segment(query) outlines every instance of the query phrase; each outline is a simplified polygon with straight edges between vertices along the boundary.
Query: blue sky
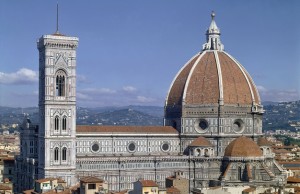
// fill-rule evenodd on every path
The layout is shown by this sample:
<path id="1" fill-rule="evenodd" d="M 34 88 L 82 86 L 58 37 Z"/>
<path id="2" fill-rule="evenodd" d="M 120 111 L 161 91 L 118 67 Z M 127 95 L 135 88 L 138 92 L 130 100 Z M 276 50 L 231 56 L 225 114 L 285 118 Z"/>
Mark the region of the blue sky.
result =
<path id="1" fill-rule="evenodd" d="M 196 53 L 200 51 L 205 40 L 205 32 L 211 22 L 210 14 L 213 9 L 216 13 L 216 22 L 221 31 L 221 39 L 226 51 L 237 59 L 249 72 L 259 89 L 262 101 L 288 101 L 300 99 L 300 37 L 300 1 L 257 0 L 247 1 L 233 0 L 221 1 L 211 0 L 207 1 L 193 0 L 117 0 L 105 1 L 91 0 L 87 1 L 65 0 L 59 0 L 60 7 L 59 30 L 63 34 L 79 37 L 79 46 L 77 52 L 77 105 L 91 107 L 104 106 L 119 106 L 132 104 L 139 105 L 154 105 L 163 106 L 166 94 L 173 79 L 180 68 Z M 8 0 L 2 0 L 0 6 L 0 106 L 18 106 L 25 107 L 38 105 L 38 52 L 36 48 L 36 40 L 44 34 L 51 34 L 55 32 L 56 24 L 56 1 L 44 0 L 30 0 L 26 1 Z"/>

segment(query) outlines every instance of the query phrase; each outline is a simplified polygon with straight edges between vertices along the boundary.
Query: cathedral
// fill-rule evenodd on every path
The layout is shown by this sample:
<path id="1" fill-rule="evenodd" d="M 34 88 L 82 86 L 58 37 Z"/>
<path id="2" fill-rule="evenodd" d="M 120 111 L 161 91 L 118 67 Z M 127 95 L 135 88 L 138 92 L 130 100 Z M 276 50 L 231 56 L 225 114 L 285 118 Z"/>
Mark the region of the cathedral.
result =
<path id="1" fill-rule="evenodd" d="M 175 171 L 180 171 L 182 176 L 189 180 L 190 191 L 195 188 L 204 188 L 212 186 L 231 186 L 252 185 L 271 186 L 285 183 L 285 178 L 282 167 L 274 160 L 274 155 L 262 135 L 262 116 L 264 112 L 256 85 L 247 71 L 236 59 L 226 52 L 220 38 L 220 30 L 215 23 L 215 14 L 212 12 L 210 25 L 206 32 L 206 40 L 200 52 L 196 53 L 179 71 L 172 82 L 166 98 L 164 110 L 164 126 L 76 126 L 76 50 L 79 39 L 75 37 L 66 36 L 57 32 L 50 35 L 43 35 L 36 44 L 39 52 L 39 121 L 38 125 L 31 123 L 30 118 L 25 118 L 21 128 L 21 153 L 16 158 L 16 191 L 20 191 L 33 188 L 34 180 L 47 177 L 60 177 L 66 181 L 69 186 L 74 185 L 84 176 L 93 176 L 103 179 L 109 183 L 109 190 L 117 191 L 134 188 L 132 183 L 140 179 L 153 180 L 161 187 L 165 187 L 165 179 L 173 175 Z"/>

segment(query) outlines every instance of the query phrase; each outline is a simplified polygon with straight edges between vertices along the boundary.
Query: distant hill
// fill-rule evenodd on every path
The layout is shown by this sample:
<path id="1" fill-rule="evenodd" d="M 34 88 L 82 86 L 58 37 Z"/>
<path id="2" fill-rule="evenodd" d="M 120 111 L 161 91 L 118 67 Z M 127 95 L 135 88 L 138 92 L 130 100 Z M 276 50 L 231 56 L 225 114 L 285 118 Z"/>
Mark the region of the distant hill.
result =
<path id="1" fill-rule="evenodd" d="M 77 124 L 82 125 L 154 125 L 163 125 L 164 108 L 156 106 L 133 106 L 115 107 L 107 107 L 91 108 L 77 107 Z M 263 117 L 263 130 L 274 130 L 278 129 L 289 130 L 295 130 L 295 127 L 291 127 L 289 123 L 295 123 L 300 122 L 300 101 L 295 101 L 293 102 L 263 102 L 265 113 Z M 38 107 L 20 108 L 13 108 L 0 106 L 0 125 L 9 125 L 18 123 L 22 123 L 23 118 L 25 113 L 29 115 L 33 123 L 38 123 Z"/>
<path id="2" fill-rule="evenodd" d="M 155 126 L 159 125 L 163 125 L 163 107 L 153 106 L 125 106 L 123 107 L 107 107 L 91 108 L 77 107 L 77 124 L 80 125 L 141 125 L 139 126 L 147 125 L 151 125 Z M 7 107 L 0 106 L 0 126 L 3 125 L 8 126 L 14 124 L 21 124 L 23 120 L 25 114 L 28 114 L 30 118 L 33 123 L 38 123 L 38 107 L 21 108 L 17 108 Z"/>
<path id="3" fill-rule="evenodd" d="M 276 105 L 280 102 L 267 101 L 263 101 L 262 104 L 264 106 L 272 105 Z"/>
<path id="4" fill-rule="evenodd" d="M 155 116 L 142 112 L 132 109 L 121 109 L 119 110 L 115 110 L 96 113 L 92 114 L 88 114 L 85 112 L 79 111 L 81 112 L 77 114 L 77 124 L 82 125 L 128 125 L 135 126 L 133 125 L 139 126 L 160 125 L 164 124 L 163 123 L 163 118 L 161 117 Z"/>
<path id="5" fill-rule="evenodd" d="M 290 123 L 300 122 L 300 101 L 294 101 L 292 102 L 282 102 L 274 104 L 265 105 L 264 108 L 265 112 L 263 116 L 263 130 L 274 130 L 278 129 L 287 130 L 295 130 L 295 128 L 290 126 Z"/>

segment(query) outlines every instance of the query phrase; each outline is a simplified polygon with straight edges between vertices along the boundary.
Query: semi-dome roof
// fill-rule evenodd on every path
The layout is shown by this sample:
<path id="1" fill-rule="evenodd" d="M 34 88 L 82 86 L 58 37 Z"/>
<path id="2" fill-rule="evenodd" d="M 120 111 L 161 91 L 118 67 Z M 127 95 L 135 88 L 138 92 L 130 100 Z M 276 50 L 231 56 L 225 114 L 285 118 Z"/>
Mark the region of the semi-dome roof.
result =
<path id="1" fill-rule="evenodd" d="M 201 136 L 199 137 L 190 143 L 192 144 L 188 145 L 191 147 L 211 147 L 213 146 L 209 140 L 204 137 Z"/>
<path id="2" fill-rule="evenodd" d="M 213 12 L 212 17 L 212 22 L 206 34 L 207 36 L 207 42 L 203 46 L 203 50 L 190 59 L 178 73 L 172 83 L 166 100 L 166 106 L 180 105 L 207 104 L 228 104 L 251 105 L 260 105 L 260 98 L 256 87 L 251 77 L 242 65 L 234 58 L 223 50 L 224 47 L 220 40 L 220 31 L 214 20 L 215 16 Z"/>
<path id="3" fill-rule="evenodd" d="M 258 145 L 251 139 L 244 136 L 242 136 L 234 140 L 226 147 L 224 156 L 231 157 L 260 157 L 262 156 L 262 152 Z"/>

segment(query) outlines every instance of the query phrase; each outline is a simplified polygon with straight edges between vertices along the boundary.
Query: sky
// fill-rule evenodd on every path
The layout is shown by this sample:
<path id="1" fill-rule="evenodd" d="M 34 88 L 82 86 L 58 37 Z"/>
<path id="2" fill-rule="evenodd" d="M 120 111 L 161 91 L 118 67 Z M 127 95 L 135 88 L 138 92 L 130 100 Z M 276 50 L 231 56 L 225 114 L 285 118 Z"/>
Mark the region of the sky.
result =
<path id="1" fill-rule="evenodd" d="M 262 101 L 292 101 L 300 99 L 300 5 L 300 1 L 294 0 L 287 1 L 281 0 L 254 0 L 250 1 L 242 0 L 186 0 L 91 0 L 87 1 L 71 0 L 59 0 L 59 30 L 62 34 L 79 37 L 79 45 L 77 51 L 77 106 L 92 107 L 137 105 L 164 106 L 164 102 L 171 83 L 178 71 L 191 57 L 200 52 L 205 41 L 205 33 L 211 21 L 210 15 L 213 10 L 216 14 L 216 22 L 221 31 L 221 40 L 225 47 L 225 51 L 232 55 L 245 67 L 252 77 L 259 90 Z M 25 1 L 11 0 L 1 0 L 0 5 L 0 106 L 23 107 L 38 106 L 38 51 L 36 47 L 36 40 L 44 34 L 53 34 L 56 30 L 56 0 L 29 0 Z"/>

